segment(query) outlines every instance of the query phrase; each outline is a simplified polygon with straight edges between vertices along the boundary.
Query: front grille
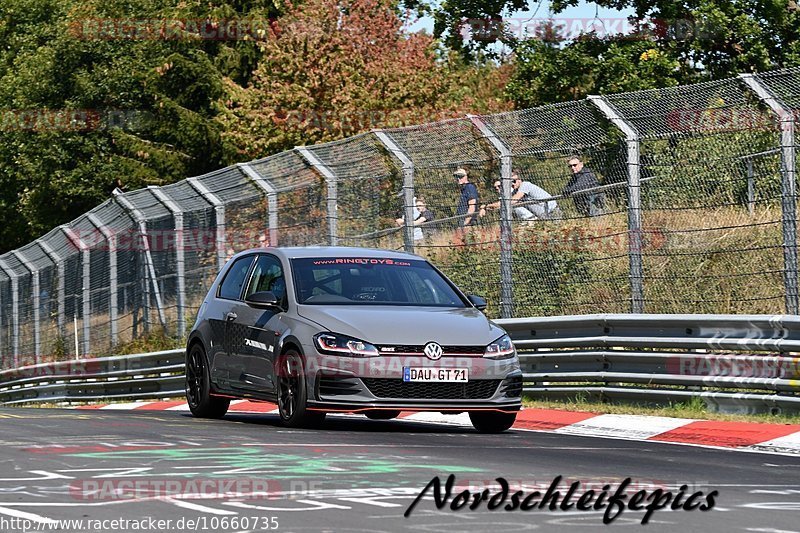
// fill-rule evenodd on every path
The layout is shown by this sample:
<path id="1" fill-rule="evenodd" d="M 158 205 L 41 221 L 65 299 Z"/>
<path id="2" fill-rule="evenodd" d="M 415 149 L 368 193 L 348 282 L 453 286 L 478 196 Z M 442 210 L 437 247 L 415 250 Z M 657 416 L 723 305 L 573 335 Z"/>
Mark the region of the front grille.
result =
<path id="1" fill-rule="evenodd" d="M 382 355 L 390 355 L 396 353 L 406 353 L 424 355 L 424 345 L 380 345 L 376 347 Z M 455 354 L 480 355 L 482 356 L 485 352 L 486 346 L 468 346 L 446 345 L 442 345 L 444 356 Z M 385 348 L 390 348 L 390 351 L 386 351 Z"/>
<path id="2" fill-rule="evenodd" d="M 486 347 L 484 346 L 456 346 L 444 345 L 443 348 L 444 354 L 458 353 L 461 354 L 482 355 L 485 353 Z"/>
<path id="3" fill-rule="evenodd" d="M 500 384 L 500 380 L 477 380 L 464 383 L 435 383 L 405 382 L 399 379 L 361 378 L 363 382 L 372 394 L 379 398 L 420 399 L 428 400 L 451 399 L 487 399 L 492 397 Z"/>

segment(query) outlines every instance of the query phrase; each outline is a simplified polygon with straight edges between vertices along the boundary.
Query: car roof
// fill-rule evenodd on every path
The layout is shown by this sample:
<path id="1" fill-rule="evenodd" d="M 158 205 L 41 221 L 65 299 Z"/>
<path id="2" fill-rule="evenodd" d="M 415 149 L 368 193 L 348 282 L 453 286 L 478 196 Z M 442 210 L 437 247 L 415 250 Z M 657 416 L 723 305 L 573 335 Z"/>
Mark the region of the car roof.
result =
<path id="1" fill-rule="evenodd" d="M 266 252 L 281 256 L 288 259 L 301 258 L 315 258 L 320 257 L 327 258 L 334 257 L 349 258 L 353 257 L 374 258 L 409 259 L 424 259 L 416 255 L 405 252 L 370 248 L 335 246 L 306 246 L 304 247 L 270 247 L 254 248 L 237 253 L 236 256 L 254 252 Z"/>

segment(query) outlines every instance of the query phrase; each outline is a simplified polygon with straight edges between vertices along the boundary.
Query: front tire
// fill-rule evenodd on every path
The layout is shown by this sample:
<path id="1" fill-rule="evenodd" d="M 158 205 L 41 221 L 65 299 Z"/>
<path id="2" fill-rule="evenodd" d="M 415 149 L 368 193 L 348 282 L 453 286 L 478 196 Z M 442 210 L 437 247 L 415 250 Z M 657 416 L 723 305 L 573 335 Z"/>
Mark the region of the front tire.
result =
<path id="1" fill-rule="evenodd" d="M 481 433 L 501 433 L 511 428 L 516 418 L 516 412 L 509 413 L 492 411 L 474 411 L 469 413 L 470 420 L 477 431 Z"/>
<path id="2" fill-rule="evenodd" d="M 229 407 L 230 400 L 211 396 L 210 374 L 204 349 L 200 343 L 194 343 L 188 353 L 186 363 L 186 397 L 190 410 L 195 417 L 216 419 L 224 417 Z"/>
<path id="3" fill-rule="evenodd" d="M 277 403 L 281 420 L 285 426 L 294 428 L 315 427 L 321 425 L 327 413 L 309 410 L 307 405 L 308 395 L 305 372 L 302 357 L 294 350 L 289 350 L 279 358 L 277 369 Z"/>

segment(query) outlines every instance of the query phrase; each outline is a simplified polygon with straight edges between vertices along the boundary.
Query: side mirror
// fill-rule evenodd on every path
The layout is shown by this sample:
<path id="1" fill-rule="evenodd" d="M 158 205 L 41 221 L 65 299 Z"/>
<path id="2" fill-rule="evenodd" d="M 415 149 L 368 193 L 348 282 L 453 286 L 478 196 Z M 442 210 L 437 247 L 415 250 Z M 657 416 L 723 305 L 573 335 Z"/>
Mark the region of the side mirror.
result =
<path id="1" fill-rule="evenodd" d="M 279 307 L 279 303 L 278 299 L 274 293 L 270 291 L 262 291 L 253 293 L 246 297 L 245 303 L 254 308 L 261 309 L 267 309 L 277 307 Z"/>
<path id="2" fill-rule="evenodd" d="M 467 295 L 468 299 L 472 305 L 480 311 L 484 311 L 487 307 L 487 303 L 485 299 L 479 296 L 475 295 Z"/>

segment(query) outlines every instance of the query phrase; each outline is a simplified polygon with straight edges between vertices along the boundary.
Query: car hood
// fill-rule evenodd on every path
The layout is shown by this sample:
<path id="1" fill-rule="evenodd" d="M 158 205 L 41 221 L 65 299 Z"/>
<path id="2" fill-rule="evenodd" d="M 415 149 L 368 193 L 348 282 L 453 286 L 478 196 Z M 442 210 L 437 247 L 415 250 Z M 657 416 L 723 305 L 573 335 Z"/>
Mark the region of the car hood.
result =
<path id="1" fill-rule="evenodd" d="M 503 330 L 489 321 L 481 312 L 473 308 L 408 307 L 396 306 L 330 306 L 300 305 L 297 314 L 317 323 L 325 330 L 355 337 L 373 344 L 404 344 L 421 345 L 431 341 L 446 345 L 487 345 L 504 334 Z"/>

